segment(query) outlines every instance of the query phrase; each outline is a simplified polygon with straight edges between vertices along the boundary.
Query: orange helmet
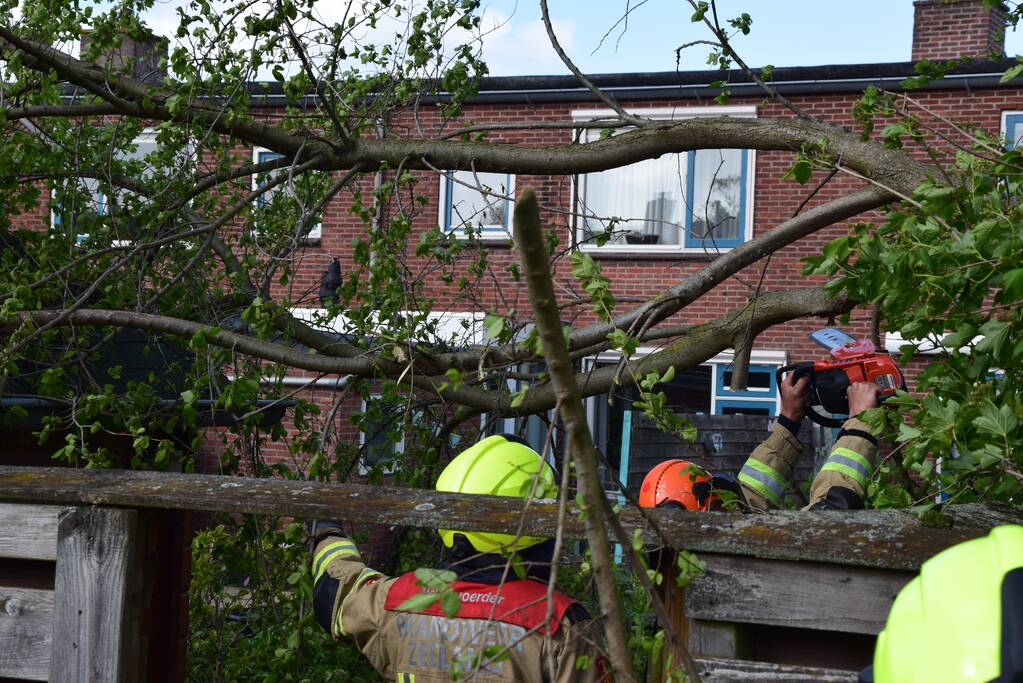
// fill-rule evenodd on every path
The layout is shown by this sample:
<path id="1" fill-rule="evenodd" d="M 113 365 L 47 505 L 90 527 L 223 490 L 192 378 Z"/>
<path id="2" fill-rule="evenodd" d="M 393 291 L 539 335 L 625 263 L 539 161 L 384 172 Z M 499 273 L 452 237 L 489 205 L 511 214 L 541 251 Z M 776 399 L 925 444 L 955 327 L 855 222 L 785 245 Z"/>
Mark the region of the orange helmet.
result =
<path id="1" fill-rule="evenodd" d="M 683 508 L 694 511 L 708 511 L 716 496 L 710 495 L 712 477 L 702 468 L 686 460 L 674 459 L 662 462 L 656 466 L 646 475 L 640 488 L 639 503 L 640 507 L 660 507 L 673 503 Z"/>

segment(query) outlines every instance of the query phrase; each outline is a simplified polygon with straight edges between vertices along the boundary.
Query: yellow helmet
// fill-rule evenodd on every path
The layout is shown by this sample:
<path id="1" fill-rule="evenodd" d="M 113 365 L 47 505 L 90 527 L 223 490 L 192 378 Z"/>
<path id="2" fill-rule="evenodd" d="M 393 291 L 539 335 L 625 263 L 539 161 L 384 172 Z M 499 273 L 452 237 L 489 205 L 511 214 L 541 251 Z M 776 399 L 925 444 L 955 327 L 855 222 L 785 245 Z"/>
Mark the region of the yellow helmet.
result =
<path id="1" fill-rule="evenodd" d="M 558 491 L 553 470 L 536 451 L 524 444 L 501 435 L 495 435 L 482 440 L 458 455 L 444 469 L 437 480 L 436 491 L 496 495 L 539 499 L 556 497 Z M 456 533 L 461 533 L 477 551 L 485 553 L 505 553 L 524 549 L 545 541 L 545 537 L 520 536 L 498 533 L 437 529 L 442 541 L 449 548 L 454 546 Z"/>
<path id="2" fill-rule="evenodd" d="M 1023 526 L 1007 525 L 994 528 L 987 536 L 962 543 L 945 550 L 924 563 L 919 576 L 910 581 L 897 595 L 875 649 L 872 678 L 863 674 L 860 679 L 882 683 L 918 683 L 940 681 L 950 683 L 1007 683 L 1023 680 Z"/>

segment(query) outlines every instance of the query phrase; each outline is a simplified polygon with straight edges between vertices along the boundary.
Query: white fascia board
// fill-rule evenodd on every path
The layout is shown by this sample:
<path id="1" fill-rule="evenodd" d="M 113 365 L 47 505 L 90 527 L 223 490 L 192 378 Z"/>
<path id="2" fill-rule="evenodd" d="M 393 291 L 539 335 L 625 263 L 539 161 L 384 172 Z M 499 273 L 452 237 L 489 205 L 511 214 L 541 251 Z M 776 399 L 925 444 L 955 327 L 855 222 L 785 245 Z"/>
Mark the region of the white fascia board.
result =
<path id="1" fill-rule="evenodd" d="M 454 345 L 483 345 L 489 343 L 485 332 L 484 313 L 436 311 L 428 314 L 428 318 L 437 323 L 436 336 L 441 340 Z M 329 319 L 324 308 L 292 308 L 291 313 L 297 318 L 317 329 L 343 334 L 351 331 L 352 325 L 349 318 L 343 314 Z M 374 326 L 381 331 L 386 329 L 388 325 L 374 320 Z M 410 314 L 402 311 L 399 316 Z"/>
<path id="2" fill-rule="evenodd" d="M 781 366 L 787 362 L 787 352 L 776 350 L 758 350 L 754 349 L 751 353 L 750 364 L 759 365 L 768 365 Z M 730 364 L 734 362 L 734 350 L 728 349 L 705 361 L 700 364 Z M 617 361 L 622 357 L 619 351 L 603 351 L 599 355 L 589 357 L 595 361 Z M 637 349 L 632 357 L 642 357 L 661 350 L 657 347 L 644 346 Z"/>
<path id="3" fill-rule="evenodd" d="M 908 344 L 915 344 L 919 345 L 915 355 L 935 355 L 941 353 L 949 353 L 952 351 L 944 346 L 931 340 L 905 340 L 899 332 L 887 332 L 885 335 L 884 346 L 884 350 L 890 353 L 895 354 L 901 353 L 901 346 Z M 975 345 L 985 338 L 981 335 L 973 338 L 971 343 Z M 959 350 L 960 353 L 969 354 L 971 351 L 970 347 L 963 346 Z"/>
<path id="4" fill-rule="evenodd" d="M 627 113 L 653 119 L 681 119 L 704 116 L 757 117 L 757 109 L 756 105 L 737 105 L 735 106 L 675 107 L 640 108 L 628 109 Z M 618 113 L 608 108 L 594 108 L 573 110 L 571 114 L 573 121 L 585 121 L 595 119 L 618 119 Z"/>

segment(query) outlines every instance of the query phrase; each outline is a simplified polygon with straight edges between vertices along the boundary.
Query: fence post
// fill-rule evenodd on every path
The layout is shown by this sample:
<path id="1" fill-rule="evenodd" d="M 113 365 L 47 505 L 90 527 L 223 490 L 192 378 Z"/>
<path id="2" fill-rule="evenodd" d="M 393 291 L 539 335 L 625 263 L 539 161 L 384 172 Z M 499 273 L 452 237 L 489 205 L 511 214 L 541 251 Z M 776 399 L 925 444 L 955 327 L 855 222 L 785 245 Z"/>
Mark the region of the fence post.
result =
<path id="1" fill-rule="evenodd" d="M 62 509 L 59 517 L 54 616 L 50 673 L 50 683 L 75 683 L 83 680 L 92 683 L 121 683 L 134 670 L 138 636 L 127 627 L 130 591 L 129 574 L 132 568 L 137 521 L 136 511 L 111 508 L 72 507 Z"/>

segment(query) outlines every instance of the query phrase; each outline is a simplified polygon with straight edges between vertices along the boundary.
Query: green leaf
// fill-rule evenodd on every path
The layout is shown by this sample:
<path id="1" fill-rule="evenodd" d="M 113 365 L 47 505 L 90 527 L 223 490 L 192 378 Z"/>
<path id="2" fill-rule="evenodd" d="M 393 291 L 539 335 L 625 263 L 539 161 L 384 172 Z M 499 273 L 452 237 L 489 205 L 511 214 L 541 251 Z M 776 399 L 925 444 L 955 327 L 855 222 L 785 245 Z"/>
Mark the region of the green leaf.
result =
<path id="1" fill-rule="evenodd" d="M 488 313 L 485 317 L 485 327 L 487 336 L 492 339 L 497 340 L 501 340 L 506 324 L 506 319 L 502 316 L 492 313 Z"/>
<path id="2" fill-rule="evenodd" d="M 899 424 L 899 432 L 896 440 L 900 442 L 907 441 L 918 438 L 922 433 L 920 430 L 913 426 L 905 423 Z"/>
<path id="3" fill-rule="evenodd" d="M 448 617 L 453 617 L 457 615 L 461 607 L 461 599 L 458 594 L 452 590 L 447 590 L 441 596 L 441 608 Z"/>
<path id="4" fill-rule="evenodd" d="M 1023 71 L 1023 64 L 1016 64 L 1005 71 L 1001 77 L 999 83 L 1005 83 L 1019 76 Z"/>
<path id="5" fill-rule="evenodd" d="M 439 590 L 447 587 L 457 579 L 457 575 L 453 571 L 430 568 L 419 568 L 414 572 L 417 579 L 423 587 Z"/>
<path id="6" fill-rule="evenodd" d="M 996 358 L 1000 358 L 1003 351 L 1011 338 L 1011 328 L 1009 324 L 1000 320 L 990 320 L 980 328 L 980 332 L 984 335 L 984 339 L 979 342 L 976 348 L 978 352 L 985 353 L 990 353 Z"/>
<path id="7" fill-rule="evenodd" d="M 981 415 L 974 420 L 974 425 L 982 432 L 1000 438 L 1005 438 L 1017 427 L 1018 421 L 1011 408 L 1005 405 L 998 407 L 989 402 L 981 408 Z"/>
<path id="8" fill-rule="evenodd" d="M 410 597 L 397 606 L 397 611 L 420 611 L 428 608 L 437 602 L 440 598 L 440 593 L 420 593 Z"/>
<path id="9" fill-rule="evenodd" d="M 812 166 L 809 160 L 803 157 L 797 159 L 784 176 L 785 179 L 793 179 L 800 184 L 806 184 L 810 179 L 812 175 Z"/>
<path id="10" fill-rule="evenodd" d="M 524 387 L 512 393 L 510 405 L 513 408 L 518 408 L 523 402 L 529 390 L 529 386 L 524 386 Z"/>
<path id="11" fill-rule="evenodd" d="M 1023 296 L 1023 268 L 1017 268 L 1006 272 L 1003 276 L 1003 282 L 1002 289 L 1008 299 L 1015 299 Z"/>
<path id="12" fill-rule="evenodd" d="M 709 9 L 709 3 L 704 0 L 700 0 L 697 4 L 696 10 L 691 17 L 691 22 L 694 23 L 702 21 Z"/>

